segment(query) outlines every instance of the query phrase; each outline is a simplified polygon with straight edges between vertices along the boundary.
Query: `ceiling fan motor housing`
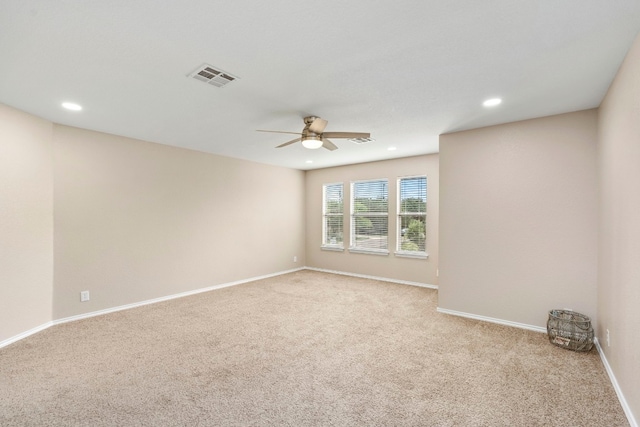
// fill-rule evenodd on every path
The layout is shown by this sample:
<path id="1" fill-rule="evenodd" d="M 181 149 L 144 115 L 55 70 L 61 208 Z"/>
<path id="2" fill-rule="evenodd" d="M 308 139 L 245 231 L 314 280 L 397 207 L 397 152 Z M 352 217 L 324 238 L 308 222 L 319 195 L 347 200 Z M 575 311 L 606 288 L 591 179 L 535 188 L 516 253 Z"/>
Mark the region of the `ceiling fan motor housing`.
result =
<path id="1" fill-rule="evenodd" d="M 309 116 L 304 118 L 304 122 L 307 127 L 308 127 L 319 117 L 313 116 Z"/>

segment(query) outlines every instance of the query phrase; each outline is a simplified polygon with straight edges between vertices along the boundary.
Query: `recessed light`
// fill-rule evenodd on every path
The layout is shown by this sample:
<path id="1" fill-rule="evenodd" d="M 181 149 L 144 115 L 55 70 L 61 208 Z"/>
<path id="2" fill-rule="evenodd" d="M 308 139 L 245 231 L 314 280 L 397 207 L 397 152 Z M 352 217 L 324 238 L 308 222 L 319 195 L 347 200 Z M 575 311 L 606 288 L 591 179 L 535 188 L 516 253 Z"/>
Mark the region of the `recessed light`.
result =
<path id="1" fill-rule="evenodd" d="M 498 98 L 491 98 L 493 99 L 489 99 L 483 102 L 483 106 L 488 107 L 496 106 L 500 104 L 502 101 L 502 99 Z"/>
<path id="2" fill-rule="evenodd" d="M 306 163 L 309 164 L 313 163 L 313 161 L 311 160 L 307 160 Z"/>
<path id="3" fill-rule="evenodd" d="M 389 151 L 395 151 L 397 148 L 393 146 L 389 147 L 386 149 Z"/>
<path id="4" fill-rule="evenodd" d="M 63 108 L 64 108 L 71 111 L 80 111 L 84 108 L 78 104 L 70 102 L 64 102 L 61 104 Z"/>

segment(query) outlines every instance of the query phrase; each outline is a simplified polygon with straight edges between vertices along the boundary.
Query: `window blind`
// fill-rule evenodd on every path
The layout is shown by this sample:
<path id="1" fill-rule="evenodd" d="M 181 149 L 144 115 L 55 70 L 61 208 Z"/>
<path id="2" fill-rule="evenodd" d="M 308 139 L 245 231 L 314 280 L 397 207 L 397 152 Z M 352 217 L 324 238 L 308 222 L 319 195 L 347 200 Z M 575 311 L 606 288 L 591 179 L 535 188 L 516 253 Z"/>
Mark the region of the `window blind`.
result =
<path id="1" fill-rule="evenodd" d="M 343 186 L 342 182 L 335 184 L 328 184 L 323 186 L 323 240 L 322 244 L 326 246 L 334 246 L 343 247 L 343 221 L 344 213 Z"/>
<path id="2" fill-rule="evenodd" d="M 388 184 L 387 180 L 374 180 L 370 181 L 360 181 L 352 183 L 351 209 L 351 248 L 355 249 L 376 251 L 388 249 Z"/>
<path id="3" fill-rule="evenodd" d="M 400 178 L 398 185 L 398 251 L 409 252 L 426 253 L 426 219 L 427 185 L 426 176 L 420 176 L 418 177 Z"/>

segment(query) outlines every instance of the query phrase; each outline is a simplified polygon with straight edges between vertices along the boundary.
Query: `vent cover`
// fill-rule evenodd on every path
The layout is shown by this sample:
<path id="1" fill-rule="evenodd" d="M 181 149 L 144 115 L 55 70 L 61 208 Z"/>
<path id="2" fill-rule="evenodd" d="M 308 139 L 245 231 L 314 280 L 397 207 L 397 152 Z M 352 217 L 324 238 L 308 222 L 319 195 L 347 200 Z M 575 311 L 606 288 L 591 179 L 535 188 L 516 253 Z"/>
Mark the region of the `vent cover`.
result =
<path id="1" fill-rule="evenodd" d="M 234 81 L 239 78 L 216 67 L 206 64 L 205 63 L 188 76 L 195 79 L 213 86 L 221 88 Z"/>
<path id="2" fill-rule="evenodd" d="M 350 141 L 356 144 L 363 144 L 375 141 L 375 139 L 368 137 L 370 138 L 353 138 L 347 139 Z"/>

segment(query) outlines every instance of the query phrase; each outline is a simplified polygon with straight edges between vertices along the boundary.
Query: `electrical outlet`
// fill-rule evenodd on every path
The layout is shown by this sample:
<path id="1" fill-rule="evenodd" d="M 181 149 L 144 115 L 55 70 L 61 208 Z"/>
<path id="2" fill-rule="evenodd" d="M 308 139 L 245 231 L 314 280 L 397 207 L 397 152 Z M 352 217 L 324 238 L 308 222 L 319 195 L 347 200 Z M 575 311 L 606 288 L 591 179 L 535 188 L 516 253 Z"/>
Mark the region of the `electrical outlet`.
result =
<path id="1" fill-rule="evenodd" d="M 610 347 L 610 333 L 608 329 L 606 331 L 606 337 L 607 347 Z"/>
<path id="2" fill-rule="evenodd" d="M 85 302 L 90 300 L 90 295 L 89 291 L 81 291 L 80 294 L 80 300 L 81 302 Z"/>
<path id="3" fill-rule="evenodd" d="M 294 256 L 293 258 L 293 262 L 297 262 L 297 256 Z"/>

